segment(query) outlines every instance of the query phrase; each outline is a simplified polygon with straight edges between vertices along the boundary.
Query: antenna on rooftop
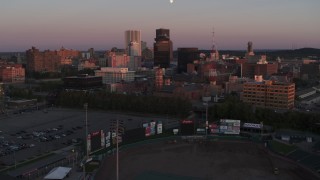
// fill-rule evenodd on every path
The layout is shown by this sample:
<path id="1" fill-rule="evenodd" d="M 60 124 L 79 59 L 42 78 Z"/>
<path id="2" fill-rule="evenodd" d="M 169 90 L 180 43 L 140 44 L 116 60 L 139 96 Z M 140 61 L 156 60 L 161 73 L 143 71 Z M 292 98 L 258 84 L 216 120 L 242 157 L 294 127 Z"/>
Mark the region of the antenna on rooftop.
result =
<path id="1" fill-rule="evenodd" d="M 214 26 L 212 29 L 212 47 L 211 52 L 212 50 L 211 55 L 211 59 L 214 60 L 218 60 L 219 58 L 219 54 L 217 50 L 215 39 L 215 35 Z"/>

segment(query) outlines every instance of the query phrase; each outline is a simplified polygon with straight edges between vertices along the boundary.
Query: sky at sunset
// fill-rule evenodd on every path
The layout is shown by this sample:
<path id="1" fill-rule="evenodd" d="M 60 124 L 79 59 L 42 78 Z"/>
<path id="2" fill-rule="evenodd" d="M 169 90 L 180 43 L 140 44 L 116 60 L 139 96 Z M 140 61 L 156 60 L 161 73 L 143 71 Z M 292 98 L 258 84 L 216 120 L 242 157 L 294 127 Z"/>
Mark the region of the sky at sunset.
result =
<path id="1" fill-rule="evenodd" d="M 245 49 L 248 41 L 253 41 L 254 49 L 290 49 L 293 45 L 297 48 L 308 47 L 320 48 L 320 0 L 176 0 L 171 4 L 169 0 L 1 0 L 0 7 L 0 51 L 24 51 L 34 46 L 41 50 L 48 49 L 58 49 L 62 46 L 69 49 L 86 50 L 92 46 L 96 50 L 106 50 L 113 47 L 124 48 L 124 31 L 130 29 L 141 30 L 142 40 L 147 42 L 147 46 L 152 48 L 157 28 L 170 28 L 170 35 L 175 49 L 179 47 L 197 47 L 201 49 L 211 49 L 212 30 L 214 26 L 217 49 Z"/>

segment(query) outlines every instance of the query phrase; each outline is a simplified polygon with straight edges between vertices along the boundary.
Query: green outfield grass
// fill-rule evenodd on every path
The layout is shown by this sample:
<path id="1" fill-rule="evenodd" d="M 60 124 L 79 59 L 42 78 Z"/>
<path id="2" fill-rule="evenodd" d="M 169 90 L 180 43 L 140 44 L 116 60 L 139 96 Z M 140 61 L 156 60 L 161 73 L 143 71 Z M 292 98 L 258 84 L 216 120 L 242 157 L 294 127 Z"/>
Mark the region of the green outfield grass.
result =
<path id="1" fill-rule="evenodd" d="M 291 152 L 296 149 L 297 149 L 297 147 L 293 145 L 290 145 L 286 144 L 276 141 L 272 140 L 274 141 L 271 141 L 269 145 L 270 145 L 271 149 L 272 149 L 277 152 L 281 154 L 286 155 L 290 152 Z"/>

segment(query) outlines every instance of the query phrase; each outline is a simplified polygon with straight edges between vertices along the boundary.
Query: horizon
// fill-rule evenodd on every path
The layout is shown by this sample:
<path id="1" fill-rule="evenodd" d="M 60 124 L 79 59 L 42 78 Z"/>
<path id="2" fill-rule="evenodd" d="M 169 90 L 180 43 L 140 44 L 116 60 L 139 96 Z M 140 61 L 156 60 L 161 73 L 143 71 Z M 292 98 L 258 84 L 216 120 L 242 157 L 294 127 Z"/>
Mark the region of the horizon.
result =
<path id="1" fill-rule="evenodd" d="M 100 0 L 86 1 L 76 0 L 64 1 L 60 0 L 47 2 L 39 0 L 31 0 L 24 2 L 17 0 L 3 2 L 0 8 L 0 20 L 2 24 L 0 31 L 0 52 L 22 52 L 33 46 L 42 49 L 58 49 L 63 46 L 69 49 L 87 50 L 92 47 L 98 50 L 115 48 L 124 49 L 124 32 L 131 29 L 141 31 L 141 40 L 147 42 L 147 47 L 153 48 L 156 29 L 161 28 L 170 29 L 170 38 L 173 42 L 174 49 L 181 47 L 197 47 L 201 49 L 212 49 L 212 32 L 214 27 L 215 35 L 215 41 L 217 49 L 240 50 L 246 49 L 247 41 L 253 41 L 253 49 L 298 49 L 304 47 L 320 48 L 320 27 L 318 20 L 320 14 L 317 9 L 320 5 L 320 0 L 311 0 L 304 2 L 297 0 L 271 0 L 267 2 L 263 0 L 248 0 L 244 2 L 237 0 L 231 0 L 220 2 L 209 0 L 204 0 L 197 2 L 190 0 L 177 0 L 172 3 L 167 0 L 159 0 L 155 1 L 141 0 L 131 1 L 127 0 L 107 2 Z"/>
<path id="2" fill-rule="evenodd" d="M 303 48 L 291 49 L 254 49 L 254 52 L 273 51 L 285 51 L 292 50 L 292 51 L 304 49 L 311 49 L 320 50 L 320 48 L 306 47 L 301 47 Z M 234 51 L 245 52 L 248 50 L 246 49 L 222 49 L 217 51 Z M 24 53 L 28 50 L 32 48 L 31 46 L 30 48 L 23 51 L 0 51 L 0 53 Z M 58 48 L 54 49 L 43 49 L 36 47 L 34 48 L 39 49 L 40 53 L 46 50 L 52 51 L 59 50 L 63 47 Z M 81 50 L 72 48 L 64 47 L 62 48 L 64 48 L 68 50 L 78 50 L 76 51 L 84 52 L 88 51 L 89 47 L 86 49 Z M 95 52 L 104 52 L 111 49 L 104 49 L 106 50 L 98 49 L 94 49 Z M 172 50 L 174 51 L 178 51 L 178 49 L 179 48 L 198 48 L 196 47 L 179 47 L 176 49 Z M 211 51 L 211 49 L 197 49 L 200 51 Z M 119 47 L 118 49 L 120 49 Z"/>

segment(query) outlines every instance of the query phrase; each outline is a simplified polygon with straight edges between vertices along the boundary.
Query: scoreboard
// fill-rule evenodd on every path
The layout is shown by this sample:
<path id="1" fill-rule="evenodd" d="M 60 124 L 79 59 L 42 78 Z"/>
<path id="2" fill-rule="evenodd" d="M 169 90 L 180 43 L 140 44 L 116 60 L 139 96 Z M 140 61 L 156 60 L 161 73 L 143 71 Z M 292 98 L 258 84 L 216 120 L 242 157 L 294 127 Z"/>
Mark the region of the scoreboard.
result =
<path id="1" fill-rule="evenodd" d="M 238 120 L 224 119 L 221 119 L 220 121 L 220 125 L 219 129 L 220 133 L 225 134 L 232 134 L 239 135 L 240 133 L 240 122 L 242 121 Z"/>

